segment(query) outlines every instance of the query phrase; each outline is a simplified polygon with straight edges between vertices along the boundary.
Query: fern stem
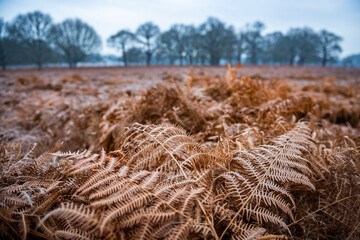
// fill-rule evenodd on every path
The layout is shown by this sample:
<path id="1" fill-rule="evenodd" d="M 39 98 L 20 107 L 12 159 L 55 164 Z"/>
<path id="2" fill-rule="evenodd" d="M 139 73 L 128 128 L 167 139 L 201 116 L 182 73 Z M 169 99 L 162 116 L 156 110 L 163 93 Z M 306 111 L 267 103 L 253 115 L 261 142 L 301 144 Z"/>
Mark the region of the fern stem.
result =
<path id="1" fill-rule="evenodd" d="M 360 225 L 360 222 L 359 222 L 352 231 L 351 231 L 346 239 L 346 240 L 350 240 L 351 238 L 351 237 Z"/>
<path id="2" fill-rule="evenodd" d="M 29 230 L 29 234 L 31 234 L 44 239 L 49 239 L 45 234 L 35 231 L 31 229 Z"/>
<path id="3" fill-rule="evenodd" d="M 23 226 L 23 238 L 21 238 L 25 240 L 27 238 L 28 230 L 28 226 L 27 226 L 24 214 L 21 214 L 21 218 Z"/>
<path id="4" fill-rule="evenodd" d="M 283 235 L 268 235 L 260 237 L 259 237 L 254 240 L 264 240 L 279 239 L 288 239 L 287 236 Z"/>

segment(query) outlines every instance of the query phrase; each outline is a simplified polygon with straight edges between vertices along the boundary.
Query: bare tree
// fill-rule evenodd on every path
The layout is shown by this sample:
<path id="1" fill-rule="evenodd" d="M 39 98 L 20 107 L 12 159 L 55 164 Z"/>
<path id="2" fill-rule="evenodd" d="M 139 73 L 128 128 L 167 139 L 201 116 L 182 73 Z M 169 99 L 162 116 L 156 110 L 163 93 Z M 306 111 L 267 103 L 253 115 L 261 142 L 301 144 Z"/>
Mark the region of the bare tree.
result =
<path id="1" fill-rule="evenodd" d="M 101 39 L 92 27 L 78 19 L 66 19 L 62 23 L 55 25 L 52 29 L 52 34 L 53 40 L 55 47 L 68 63 L 70 68 L 76 68 L 77 63 L 85 59 L 89 54 L 94 53 L 101 47 Z"/>
<path id="2" fill-rule="evenodd" d="M 337 56 L 336 55 L 342 51 L 341 46 L 340 48 L 339 42 L 343 40 L 342 39 L 341 37 L 333 33 L 329 32 L 325 30 L 322 30 L 319 35 L 321 44 L 320 55 L 322 62 L 322 66 L 327 66 L 325 65 L 329 62 L 327 61 L 333 61 L 335 60 Z"/>
<path id="3" fill-rule="evenodd" d="M 166 53 L 169 57 L 170 58 L 178 58 L 180 62 L 180 65 L 183 65 L 186 52 L 185 53 L 186 37 L 187 26 L 186 26 L 182 24 L 174 24 L 169 30 L 165 32 L 160 35 L 160 46 L 165 47 L 167 53 Z M 169 61 L 172 62 L 171 65 L 175 61 Z"/>
<path id="4" fill-rule="evenodd" d="M 187 25 L 189 26 L 185 26 L 184 33 L 183 42 L 184 46 L 184 50 L 187 58 L 190 65 L 193 65 L 195 59 L 199 52 L 198 47 L 199 46 L 200 34 L 197 28 L 192 25 Z"/>
<path id="5" fill-rule="evenodd" d="M 303 65 L 309 63 L 317 63 L 319 60 L 319 44 L 320 40 L 318 34 L 312 29 L 308 27 L 303 27 L 305 28 L 291 28 L 288 34 L 294 42 L 292 43 L 295 47 L 296 52 L 296 56 L 298 59 L 298 63 L 299 65 Z"/>
<path id="6" fill-rule="evenodd" d="M 284 47 L 287 49 L 285 50 L 288 60 L 288 64 L 292 66 L 296 63 L 295 62 L 298 52 L 298 48 L 297 45 L 299 40 L 298 39 L 299 35 L 298 35 L 296 30 L 294 29 L 290 29 L 284 37 Z"/>
<path id="7" fill-rule="evenodd" d="M 52 25 L 52 20 L 50 15 L 36 11 L 34 12 L 25 14 L 25 15 L 19 14 L 10 25 L 8 29 L 10 34 L 19 41 L 24 46 L 24 50 L 28 55 L 33 62 L 37 64 L 39 70 L 41 70 L 43 64 L 47 59 L 50 55 L 49 51 L 50 51 L 49 45 L 50 33 Z"/>
<path id="8" fill-rule="evenodd" d="M 125 66 L 129 66 L 128 65 L 127 48 L 128 44 L 135 40 L 136 38 L 134 34 L 127 30 L 122 30 L 120 31 L 114 35 L 111 36 L 108 40 L 108 45 L 115 48 L 119 49 L 122 51 L 122 55 L 123 61 Z"/>
<path id="9" fill-rule="evenodd" d="M 145 55 L 141 48 L 136 47 L 132 47 L 128 49 L 127 53 L 128 57 L 128 61 L 130 64 L 134 64 L 138 65 L 143 63 L 145 59 Z"/>
<path id="10" fill-rule="evenodd" d="M 236 60 L 240 65 L 242 62 L 242 55 L 245 53 L 246 47 L 244 32 L 240 32 L 237 36 L 235 48 L 236 54 Z"/>
<path id="11" fill-rule="evenodd" d="M 261 50 L 261 45 L 263 38 L 261 34 L 262 31 L 264 30 L 265 26 L 262 22 L 257 21 L 251 25 L 249 23 L 246 27 L 246 31 L 244 33 L 244 37 L 246 44 L 247 54 L 249 58 L 249 62 L 252 64 L 257 64 L 258 62 L 259 53 Z"/>
<path id="12" fill-rule="evenodd" d="M 273 32 L 264 36 L 264 39 L 262 48 L 263 52 L 262 57 L 262 62 L 269 64 L 284 64 L 288 63 L 289 55 L 291 55 L 290 46 L 287 41 L 287 38 L 280 32 Z"/>
<path id="13" fill-rule="evenodd" d="M 159 34 L 160 34 L 160 30 L 159 27 L 151 22 L 146 22 L 138 27 L 136 34 L 138 38 L 138 41 L 143 44 L 145 49 L 146 59 L 147 66 L 151 65 L 151 59 L 154 52 L 157 46 L 156 45 L 156 39 Z"/>
<path id="14" fill-rule="evenodd" d="M 236 62 L 237 53 L 236 55 L 237 40 L 238 40 L 234 30 L 232 26 L 231 26 L 227 28 L 226 32 L 226 36 L 223 43 L 223 50 L 222 59 L 224 59 L 229 63 L 233 63 L 231 62 L 235 59 Z"/>
<path id="15" fill-rule="evenodd" d="M 0 62 L 2 69 L 3 70 L 5 71 L 8 60 L 10 40 L 8 34 L 7 29 L 7 25 L 5 21 L 1 18 L 0 19 Z"/>
<path id="16" fill-rule="evenodd" d="M 171 33 L 172 31 L 172 36 L 173 40 L 175 43 L 176 54 L 180 61 L 180 65 L 183 65 L 184 63 L 185 51 L 185 38 L 186 26 L 182 24 L 174 24 L 170 29 Z"/>
<path id="17" fill-rule="evenodd" d="M 171 29 L 169 30 L 164 32 L 159 35 L 158 41 L 157 46 L 158 44 L 158 51 L 159 55 L 165 56 L 168 60 L 170 65 L 173 65 L 177 56 L 177 51 L 176 40 L 175 38 L 177 34 L 173 29 Z"/>
<path id="18" fill-rule="evenodd" d="M 358 67 L 359 69 L 360 65 L 360 54 L 353 54 L 351 55 L 350 55 L 342 59 L 342 61 L 341 61 L 343 66 L 346 67 Z"/>
<path id="19" fill-rule="evenodd" d="M 232 27 L 228 27 L 222 22 L 218 19 L 213 17 L 209 17 L 207 21 L 200 26 L 200 31 L 202 35 L 202 40 L 203 46 L 207 53 L 210 58 L 210 65 L 218 65 L 222 57 L 224 57 L 224 53 L 226 53 L 229 48 L 233 48 L 236 38 Z"/>

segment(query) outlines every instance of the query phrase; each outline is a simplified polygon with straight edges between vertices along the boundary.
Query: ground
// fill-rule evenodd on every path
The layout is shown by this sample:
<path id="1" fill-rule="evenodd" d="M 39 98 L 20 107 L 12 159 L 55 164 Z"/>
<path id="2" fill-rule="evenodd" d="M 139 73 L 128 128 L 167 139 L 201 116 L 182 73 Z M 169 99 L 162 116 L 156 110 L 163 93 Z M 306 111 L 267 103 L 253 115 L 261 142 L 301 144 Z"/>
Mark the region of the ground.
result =
<path id="1" fill-rule="evenodd" d="M 102 238 L 123 239 L 137 238 L 204 239 L 253 239 L 263 236 L 267 239 L 291 237 L 295 239 L 360 239 L 360 68 L 270 66 L 182 67 L 152 66 L 148 67 L 127 67 L 29 70 L 11 70 L 0 73 L 0 230 L 0 236 L 39 238 L 96 239 Z"/>
<path id="2" fill-rule="evenodd" d="M 166 84 L 167 80 L 172 79 L 179 85 L 183 85 L 189 74 L 208 76 L 215 79 L 223 78 L 228 67 L 179 67 L 155 66 L 153 67 L 137 67 L 81 68 L 75 70 L 59 69 L 44 69 L 40 71 L 30 69 L 10 70 L 0 73 L 1 104 L 0 111 L 1 116 L 0 135 L 3 142 L 16 142 L 24 144 L 28 147 L 35 142 L 39 144 L 39 153 L 64 140 L 65 150 L 75 150 L 90 147 L 89 143 L 80 136 L 72 137 L 77 139 L 68 139 L 69 132 L 76 130 L 71 117 L 81 120 L 84 111 L 97 111 L 98 115 L 103 112 L 125 96 L 140 96 L 144 90 L 159 84 Z M 248 76 L 253 79 L 267 81 L 276 80 L 282 80 L 290 84 L 304 85 L 331 79 L 340 85 L 349 84 L 360 81 L 360 69 L 349 68 L 297 67 L 269 66 L 247 66 L 238 70 L 237 77 Z M 81 126 L 89 131 L 88 126 L 92 124 L 84 120 Z M 96 130 L 92 135 L 97 135 Z"/>

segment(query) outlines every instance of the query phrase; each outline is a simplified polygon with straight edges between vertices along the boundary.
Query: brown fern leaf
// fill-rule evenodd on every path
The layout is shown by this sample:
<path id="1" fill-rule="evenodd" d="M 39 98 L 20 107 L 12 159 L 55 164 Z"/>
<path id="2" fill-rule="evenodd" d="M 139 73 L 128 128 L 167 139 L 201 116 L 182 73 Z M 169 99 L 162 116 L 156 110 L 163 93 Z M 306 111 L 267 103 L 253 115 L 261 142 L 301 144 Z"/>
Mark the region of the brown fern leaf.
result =
<path id="1" fill-rule="evenodd" d="M 250 240 L 255 239 L 259 237 L 263 236 L 266 231 L 266 229 L 257 227 L 251 224 L 247 224 L 245 223 L 241 220 L 237 221 L 239 222 L 233 224 L 230 228 L 231 229 L 233 233 L 231 237 L 231 239 L 238 240 Z"/>
<path id="2" fill-rule="evenodd" d="M 167 238 L 168 239 L 174 239 L 178 240 L 183 239 L 187 239 L 189 234 L 190 234 L 191 228 L 191 223 L 192 222 L 188 221 L 183 224 L 179 224 L 178 226 L 174 227 Z"/>
<path id="3" fill-rule="evenodd" d="M 73 203 L 65 203 L 61 204 L 60 208 L 55 209 L 46 214 L 39 223 L 38 226 L 42 225 L 45 221 L 51 217 L 55 217 L 61 219 L 65 219 L 69 222 L 72 227 L 89 229 L 98 225 L 98 221 L 93 210 L 82 205 L 77 206 Z"/>
<path id="4" fill-rule="evenodd" d="M 281 210 L 293 219 L 292 209 L 288 201 L 290 201 L 294 207 L 294 201 L 287 189 L 282 185 L 291 183 L 304 185 L 314 189 L 314 186 L 305 174 L 310 174 L 311 170 L 307 166 L 308 160 L 303 157 L 309 152 L 311 152 L 314 145 L 311 139 L 311 130 L 307 127 L 305 123 L 300 122 L 292 130 L 285 134 L 278 137 L 273 141 L 274 145 L 267 145 L 258 147 L 249 151 L 242 150 L 235 153 L 235 157 L 232 162 L 233 166 L 232 169 L 240 171 L 225 172 L 218 176 L 214 181 L 214 189 L 219 189 L 217 199 L 220 202 L 230 202 L 230 205 L 236 206 L 235 209 L 239 209 L 226 228 L 229 228 L 231 224 L 238 215 L 245 214 L 248 222 L 254 217 L 259 226 L 264 226 L 264 222 L 270 222 L 288 230 L 287 226 L 283 219 L 272 211 L 267 210 L 273 208 Z M 222 235 L 224 236 L 225 230 Z"/>
<path id="5" fill-rule="evenodd" d="M 147 125 L 134 124 L 123 136 L 124 140 L 120 147 L 130 156 L 130 161 L 128 161 L 128 165 L 134 168 L 135 170 L 139 168 L 152 170 L 156 168 L 163 170 L 178 171 L 186 176 L 184 169 L 181 165 L 181 162 L 185 160 L 187 155 L 189 155 L 189 150 L 198 148 L 197 144 L 192 137 L 188 136 L 184 130 L 178 127 L 171 125 L 162 125 L 158 126 L 152 125 L 145 126 Z M 135 161 L 137 164 L 133 165 Z"/>
<path id="6" fill-rule="evenodd" d="M 68 230 L 58 230 L 55 232 L 55 236 L 63 239 L 86 240 L 90 240 L 95 239 L 94 236 L 90 234 L 85 231 L 82 231 L 78 229 L 70 229 Z"/>

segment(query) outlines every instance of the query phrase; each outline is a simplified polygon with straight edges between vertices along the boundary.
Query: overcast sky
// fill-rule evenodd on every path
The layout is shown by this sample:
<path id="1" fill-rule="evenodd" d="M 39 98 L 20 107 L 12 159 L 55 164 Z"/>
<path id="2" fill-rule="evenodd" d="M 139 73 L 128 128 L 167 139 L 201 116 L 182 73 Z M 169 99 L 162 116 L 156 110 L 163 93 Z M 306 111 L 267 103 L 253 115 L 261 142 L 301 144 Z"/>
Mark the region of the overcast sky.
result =
<path id="1" fill-rule="evenodd" d="M 97 0 L 0 0 L 0 16 L 10 22 L 17 14 L 37 10 L 50 14 L 55 22 L 60 22 L 65 19 L 77 17 L 93 26 L 102 38 L 103 42 L 102 54 L 114 53 L 112 49 L 105 46 L 106 40 L 109 36 L 121 29 L 128 29 L 134 32 L 138 25 L 146 21 L 152 21 L 160 26 L 161 30 L 165 30 L 175 23 L 193 24 L 197 25 L 203 22 L 210 16 L 216 17 L 239 30 L 247 23 L 259 20 L 265 23 L 266 29 L 265 33 L 279 30 L 285 32 L 291 27 L 299 27 L 308 26 L 316 30 L 327 29 L 345 38 L 342 43 L 343 51 L 342 56 L 360 52 L 360 0 L 231 0 Z"/>

